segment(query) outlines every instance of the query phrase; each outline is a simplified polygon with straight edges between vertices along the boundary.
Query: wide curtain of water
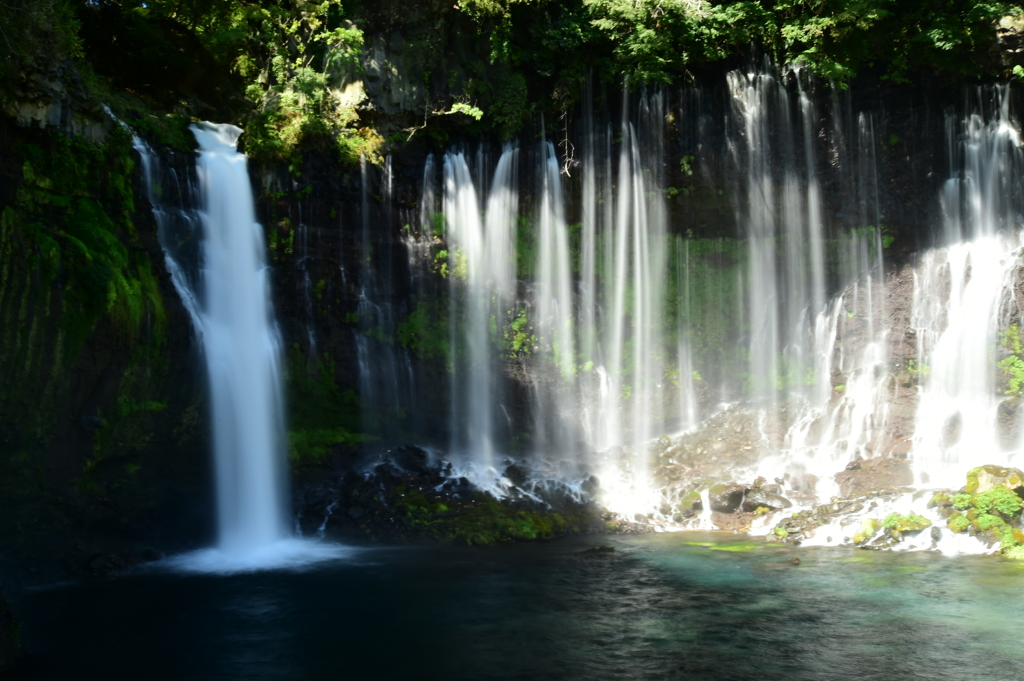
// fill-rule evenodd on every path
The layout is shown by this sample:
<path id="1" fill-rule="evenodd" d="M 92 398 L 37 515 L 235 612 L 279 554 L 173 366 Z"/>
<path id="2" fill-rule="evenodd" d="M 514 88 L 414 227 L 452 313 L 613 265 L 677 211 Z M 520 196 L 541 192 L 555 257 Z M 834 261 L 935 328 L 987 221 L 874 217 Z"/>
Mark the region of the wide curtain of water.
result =
<path id="1" fill-rule="evenodd" d="M 910 457 L 918 485 L 958 487 L 965 469 L 984 463 L 1013 464 L 1020 449 L 1011 365 L 1019 354 L 1019 219 L 1023 177 L 1020 127 L 1006 86 L 972 89 L 960 112 L 946 115 L 947 180 L 933 200 L 932 243 L 910 262 L 887 266 L 882 255 L 891 244 L 879 186 L 879 159 L 890 153 L 875 132 L 879 112 L 858 109 L 849 95 L 800 72 L 781 73 L 768 62 L 728 73 L 719 100 L 697 88 L 628 90 L 597 105 L 592 87 L 586 88 L 573 145 L 542 140 L 513 154 L 507 146 L 497 163 L 485 152 L 450 151 L 444 158 L 444 199 L 437 203 L 433 186 L 424 180 L 423 215 L 439 207 L 444 217 L 452 364 L 452 451 L 473 464 L 470 478 L 485 488 L 501 489 L 504 466 L 525 459 L 530 474 L 578 489 L 579 480 L 595 473 L 601 482 L 601 502 L 631 518 L 636 512 L 668 519 L 679 499 L 653 468 L 668 439 L 701 429 L 703 419 L 736 405 L 758 421 L 757 459 L 721 473 L 735 479 L 779 479 L 789 494 L 822 501 L 840 493 L 833 476 L 852 461 L 879 456 Z M 680 193 L 720 207 L 720 224 L 691 225 L 670 201 Z M 515 408 L 510 374 L 526 389 L 527 409 Z M 900 278 L 904 267 L 914 286 L 898 290 Z M 707 230 L 731 236 L 696 237 Z M 431 156 L 423 177 L 436 171 Z"/>

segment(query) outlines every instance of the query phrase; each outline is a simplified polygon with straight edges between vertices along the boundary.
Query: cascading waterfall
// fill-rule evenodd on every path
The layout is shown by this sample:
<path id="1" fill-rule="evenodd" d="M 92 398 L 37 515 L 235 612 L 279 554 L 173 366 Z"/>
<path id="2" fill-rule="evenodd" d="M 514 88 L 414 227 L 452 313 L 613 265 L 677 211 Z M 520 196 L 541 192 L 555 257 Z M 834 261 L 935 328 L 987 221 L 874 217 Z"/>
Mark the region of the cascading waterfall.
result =
<path id="1" fill-rule="evenodd" d="M 453 333 L 452 346 L 465 345 L 465 356 L 456 366 L 457 379 L 452 388 L 453 416 L 451 450 L 456 455 L 468 455 L 467 463 L 472 464 L 481 484 L 487 485 L 495 476 L 487 473 L 495 466 L 495 359 L 491 350 L 499 319 L 503 320 L 513 301 L 515 292 L 515 265 L 514 230 L 517 211 L 515 182 L 518 151 L 513 145 L 506 145 L 497 164 L 486 202 L 481 201 L 478 188 L 484 180 L 478 176 L 476 185 L 463 153 L 447 153 L 444 159 L 444 210 L 449 247 L 447 266 L 451 275 L 451 299 L 464 301 L 466 315 L 461 326 L 453 319 Z M 482 173 L 483 160 L 478 159 L 478 173 Z"/>
<path id="2" fill-rule="evenodd" d="M 213 411 L 220 549 L 229 554 L 248 554 L 285 538 L 285 491 L 282 484 L 283 416 L 280 371 L 280 341 L 271 314 L 262 230 L 256 222 L 245 156 L 235 151 L 236 142 L 242 130 L 234 126 L 205 124 L 191 126 L 201 150 L 197 164 L 204 230 L 203 313 L 200 320 L 209 376 Z"/>
<path id="3" fill-rule="evenodd" d="M 338 548 L 288 538 L 284 460 L 284 430 L 280 362 L 280 340 L 273 318 L 262 228 L 256 223 L 246 158 L 235 149 L 242 130 L 234 126 L 204 123 L 190 126 L 201 148 L 197 164 L 198 188 L 171 172 L 165 173 L 147 143 L 135 136 L 134 145 L 141 157 L 147 189 L 169 273 L 204 347 L 211 396 L 217 505 L 218 547 L 174 558 L 170 562 L 186 570 L 228 572 L 298 565 L 339 556 Z"/>
<path id="4" fill-rule="evenodd" d="M 1024 158 L 1020 128 L 1010 116 L 1008 86 L 974 92 L 973 112 L 961 122 L 949 115 L 946 126 L 951 171 L 941 193 L 943 247 L 925 253 L 915 277 L 912 325 L 916 330 L 918 342 L 916 365 L 908 368 L 919 375 L 922 383 L 912 457 L 918 481 L 938 486 L 958 486 L 965 468 L 980 463 L 1019 465 L 1020 439 L 1001 434 L 1001 430 L 1015 431 L 1017 417 L 1012 412 L 1001 417 L 999 392 L 1014 393 L 992 358 L 997 351 L 1001 357 L 1013 354 L 1014 340 L 1019 347 L 1019 321 L 1024 311 L 1016 295 L 1021 259 L 1021 211 L 1024 194 Z M 1000 419 L 1011 421 L 1009 429 L 1001 428 Z"/>
<path id="5" fill-rule="evenodd" d="M 611 199 L 614 204 L 612 221 L 603 237 L 609 242 L 603 275 L 605 315 L 599 322 L 600 357 L 597 372 L 603 378 L 597 415 L 600 424 L 595 445 L 600 452 L 614 445 L 629 444 L 632 453 L 624 460 L 603 462 L 600 475 L 609 502 L 629 513 L 641 512 L 650 505 L 651 487 L 647 442 L 664 430 L 667 415 L 661 411 L 661 391 L 667 356 L 663 343 L 663 322 L 660 313 L 664 292 L 666 261 L 666 229 L 661 180 L 662 134 L 665 116 L 661 92 L 640 99 L 638 128 L 628 118 L 628 97 L 624 95 L 617 179 Z"/>
<path id="6" fill-rule="evenodd" d="M 728 80 L 740 129 L 735 145 L 745 156 L 746 185 L 736 203 L 740 210 L 737 221 L 745 228 L 749 253 L 746 308 L 749 315 L 749 394 L 777 399 L 779 389 L 803 389 L 809 399 L 820 404 L 828 393 L 827 376 L 816 374 L 812 343 L 817 315 L 824 313 L 825 293 L 824 260 L 820 193 L 814 161 L 813 138 L 814 111 L 808 95 L 800 89 L 795 108 L 790 93 L 768 70 L 746 73 L 730 72 Z M 791 121 L 794 110 L 800 118 L 800 126 Z"/>
<path id="7" fill-rule="evenodd" d="M 574 380 L 577 370 L 576 341 L 573 319 L 574 303 L 569 239 L 562 194 L 560 168 L 553 144 L 545 139 L 540 145 L 540 167 L 538 171 L 541 197 L 537 220 L 536 237 L 537 259 L 533 290 L 535 327 L 539 341 L 539 350 L 546 359 L 547 377 L 551 390 L 537 390 L 534 408 L 537 433 L 534 445 L 540 453 L 553 453 L 565 460 L 577 459 L 575 429 L 562 424 L 573 424 L 577 400 Z M 535 385 L 540 378 L 534 375 Z"/>
<path id="8" fill-rule="evenodd" d="M 501 482 L 500 459 L 519 457 L 495 415 L 505 408 L 500 362 L 512 327 L 524 332 L 516 368 L 529 390 L 528 452 L 536 474 L 571 482 L 597 472 L 602 503 L 628 517 L 638 513 L 668 521 L 677 502 L 653 464 L 673 433 L 699 429 L 715 397 L 743 401 L 761 429 L 757 463 L 733 468 L 736 479 L 774 478 L 800 503 L 813 503 L 839 493 L 833 476 L 851 461 L 882 456 L 912 456 L 919 484 L 956 486 L 965 466 L 983 462 L 964 448 L 984 449 L 987 463 L 1013 463 L 1020 446 L 1015 404 L 997 396 L 1011 387 L 994 364 L 1018 352 L 1010 335 L 1022 311 L 1017 300 L 1022 163 L 1019 131 L 1008 111 L 1008 91 L 996 89 L 962 125 L 949 118 L 951 177 L 943 191 L 943 247 L 924 253 L 914 271 L 914 307 L 905 317 L 916 330 L 916 358 L 910 367 L 893 367 L 893 355 L 908 324 L 889 308 L 891 293 L 881 257 L 888 238 L 882 225 L 876 160 L 884 144 L 875 138 L 875 116 L 853 110 L 848 96 L 833 90 L 829 116 L 818 116 L 809 76 L 798 72 L 781 77 L 768 68 L 728 74 L 730 105 L 720 135 L 737 182 L 731 203 L 739 238 L 694 238 L 682 224 L 669 229 L 665 185 L 666 131 L 672 118 L 661 92 L 625 95 L 617 124 L 595 115 L 592 91 L 586 89 L 576 158 L 562 164 L 552 143 L 539 143 L 534 191 L 517 223 L 515 173 L 505 166 L 508 147 L 496 167 L 486 200 L 487 155 L 450 152 L 444 158 L 444 209 L 452 315 L 454 363 L 452 447 L 491 472 L 477 483 Z M 705 137 L 712 124 L 701 114 L 694 123 Z M 505 202 L 496 223 L 491 207 L 499 193 Z M 698 526 L 710 524 L 705 497 Z M 694 156 L 683 156 L 682 169 L 691 175 Z M 906 414 L 917 406 L 916 428 Z"/>

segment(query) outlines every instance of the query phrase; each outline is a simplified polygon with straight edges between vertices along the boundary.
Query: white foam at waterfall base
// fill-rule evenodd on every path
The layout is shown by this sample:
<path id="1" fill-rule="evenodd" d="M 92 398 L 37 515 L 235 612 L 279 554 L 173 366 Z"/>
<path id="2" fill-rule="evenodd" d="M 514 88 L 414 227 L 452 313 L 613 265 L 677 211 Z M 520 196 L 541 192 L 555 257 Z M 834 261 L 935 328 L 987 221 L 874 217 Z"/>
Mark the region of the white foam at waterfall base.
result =
<path id="1" fill-rule="evenodd" d="M 323 562 L 350 559 L 359 553 L 360 549 L 308 539 L 296 538 L 286 538 L 269 544 L 253 547 L 247 551 L 226 551 L 219 548 L 208 548 L 174 556 L 162 561 L 161 565 L 177 571 L 195 573 L 234 574 L 270 570 L 297 570 L 306 569 Z"/>
<path id="2" fill-rule="evenodd" d="M 959 555 L 984 555 L 999 552 L 999 543 L 990 547 L 978 539 L 963 533 L 955 533 L 946 527 L 946 520 L 939 515 L 937 508 L 928 509 L 928 501 L 933 494 L 929 490 L 901 495 L 892 499 L 869 500 L 861 511 L 838 518 L 815 529 L 811 537 L 801 542 L 801 546 L 834 546 L 853 545 L 852 537 L 861 530 L 862 524 L 867 519 L 883 520 L 891 513 L 906 515 L 911 513 L 922 516 L 931 521 L 931 527 L 914 533 L 906 533 L 903 540 L 888 549 L 896 551 L 912 551 L 933 550 L 948 556 Z M 880 528 L 865 544 L 870 544 L 871 540 L 885 531 Z M 933 537 L 932 531 L 937 527 L 939 531 L 939 538 Z"/>

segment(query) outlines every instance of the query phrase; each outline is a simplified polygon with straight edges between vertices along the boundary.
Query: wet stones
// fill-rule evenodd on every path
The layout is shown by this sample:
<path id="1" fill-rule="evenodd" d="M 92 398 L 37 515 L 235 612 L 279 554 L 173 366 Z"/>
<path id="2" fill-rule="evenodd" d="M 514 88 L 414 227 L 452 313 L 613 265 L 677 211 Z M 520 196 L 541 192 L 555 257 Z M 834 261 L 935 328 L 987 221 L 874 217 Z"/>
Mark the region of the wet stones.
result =
<path id="1" fill-rule="evenodd" d="M 497 482 L 502 491 L 493 493 L 479 489 L 466 477 L 458 477 L 451 463 L 430 455 L 418 447 L 405 446 L 391 449 L 369 456 L 360 467 L 318 482 L 305 481 L 292 495 L 296 503 L 296 516 L 303 535 L 332 537 L 340 540 L 399 543 L 404 542 L 435 541 L 483 545 L 506 541 L 547 539 L 566 534 L 590 533 L 608 529 L 598 518 L 600 510 L 567 485 L 545 478 L 542 485 L 536 481 L 540 473 L 531 469 L 527 463 L 504 462 L 503 475 Z M 593 479 L 590 486 L 596 489 L 597 481 Z"/>
<path id="2" fill-rule="evenodd" d="M 792 503 L 780 494 L 782 488 L 778 485 L 762 485 L 762 478 L 751 485 L 734 484 L 724 485 L 716 485 L 710 488 L 709 497 L 712 510 L 721 513 L 734 513 L 741 512 L 762 514 L 769 511 L 777 511 L 792 507 Z M 699 495 L 693 504 L 700 508 Z"/>
<path id="3" fill-rule="evenodd" d="M 742 502 L 742 510 L 749 512 L 756 512 L 758 508 L 766 508 L 772 511 L 777 511 L 792 507 L 792 503 L 787 499 L 783 497 L 775 491 L 776 485 L 751 488 L 747 491 Z"/>
<path id="4" fill-rule="evenodd" d="M 857 497 L 884 490 L 892 490 L 912 484 L 914 480 L 910 465 L 905 459 L 897 458 L 880 457 L 854 462 L 847 466 L 846 470 L 836 474 L 835 479 L 840 488 L 840 492 L 843 497 Z"/>
<path id="5" fill-rule="evenodd" d="M 717 485 L 711 488 L 709 497 L 712 510 L 722 513 L 732 513 L 740 509 L 746 490 L 746 486 L 733 484 L 734 485 Z"/>

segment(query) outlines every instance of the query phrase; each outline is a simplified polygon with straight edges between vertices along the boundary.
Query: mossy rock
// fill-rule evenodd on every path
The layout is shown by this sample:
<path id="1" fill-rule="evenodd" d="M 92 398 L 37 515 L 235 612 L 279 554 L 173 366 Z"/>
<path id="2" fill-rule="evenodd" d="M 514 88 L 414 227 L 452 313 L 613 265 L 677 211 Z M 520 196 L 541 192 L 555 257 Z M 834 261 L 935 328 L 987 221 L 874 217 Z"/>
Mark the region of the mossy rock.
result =
<path id="1" fill-rule="evenodd" d="M 863 521 L 860 530 L 852 536 L 852 541 L 856 544 L 863 544 L 874 536 L 882 526 L 882 521 L 875 518 L 868 518 Z"/>
<path id="2" fill-rule="evenodd" d="M 1024 490 L 1024 473 L 1020 469 L 991 465 L 984 465 L 970 470 L 967 474 L 967 483 L 964 490 L 969 494 L 978 494 L 986 492 L 998 486 L 1003 487 L 1011 491 Z"/>
<path id="3" fill-rule="evenodd" d="M 971 524 L 970 520 L 963 513 L 955 512 L 947 519 L 947 528 L 956 533 L 961 533 L 966 531 Z"/>
<path id="4" fill-rule="evenodd" d="M 905 515 L 896 513 L 891 513 L 882 521 L 882 525 L 895 536 L 899 536 L 905 533 L 917 532 L 925 529 L 931 526 L 931 521 L 924 517 L 913 513 Z"/>
<path id="5" fill-rule="evenodd" d="M 685 496 L 676 506 L 676 512 L 685 518 L 691 516 L 702 509 L 702 503 L 701 496 L 699 491 L 694 490 Z"/>
<path id="6" fill-rule="evenodd" d="M 1010 559 L 1020 561 L 1024 561 L 1024 545 L 1019 545 L 1003 550 L 1003 556 Z"/>
<path id="7" fill-rule="evenodd" d="M 1005 486 L 996 486 L 986 491 L 975 494 L 972 499 L 972 506 L 982 513 L 996 512 L 1006 518 L 1010 518 L 1019 516 L 1024 505 L 1024 501 L 1015 493 Z"/>

